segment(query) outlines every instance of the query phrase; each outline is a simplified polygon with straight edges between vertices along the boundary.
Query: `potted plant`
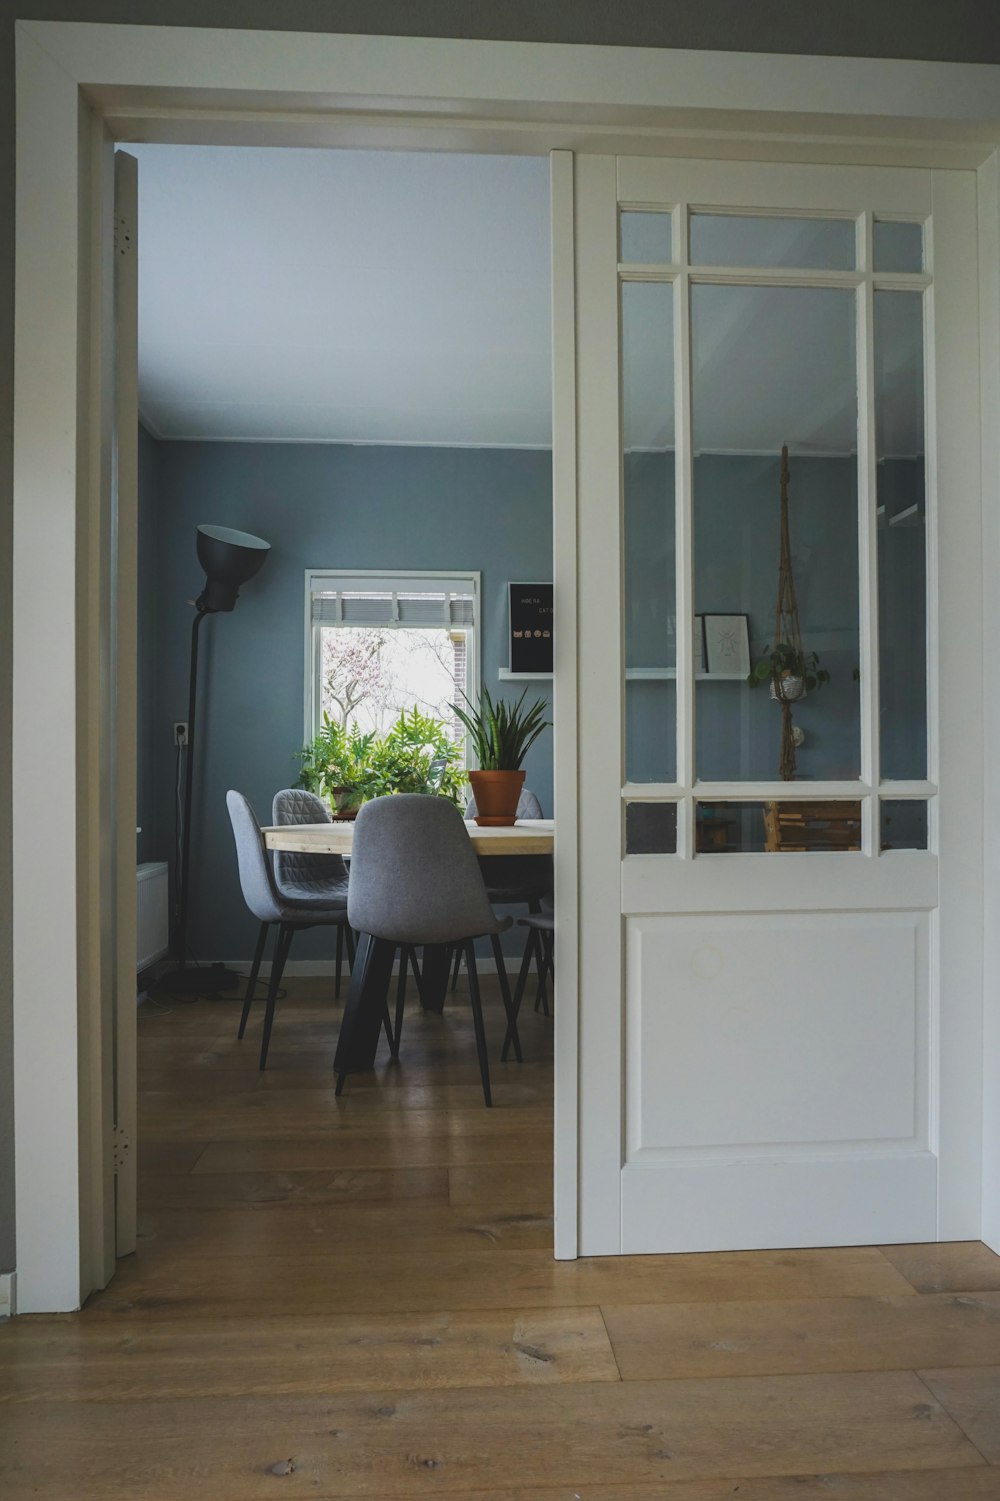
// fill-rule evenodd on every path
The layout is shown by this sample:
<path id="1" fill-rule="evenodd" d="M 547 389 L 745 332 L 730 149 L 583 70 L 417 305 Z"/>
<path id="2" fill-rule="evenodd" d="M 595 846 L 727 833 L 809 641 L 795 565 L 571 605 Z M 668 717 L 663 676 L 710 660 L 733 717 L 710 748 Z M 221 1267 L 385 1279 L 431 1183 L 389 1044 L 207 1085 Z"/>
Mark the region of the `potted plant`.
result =
<path id="1" fill-rule="evenodd" d="M 543 700 L 536 700 L 531 706 L 525 706 L 526 688 L 516 703 L 512 705 L 501 699 L 494 702 L 484 686 L 477 708 L 466 697 L 467 711 L 455 704 L 451 706 L 469 733 L 479 768 L 468 773 L 477 807 L 476 823 L 485 826 L 509 826 L 515 823 L 517 806 L 525 776 L 521 765 L 529 748 L 550 724 L 544 717 L 546 706 Z"/>
<path id="2" fill-rule="evenodd" d="M 423 714 L 415 707 L 404 711 L 381 739 L 374 732 L 362 733 L 357 726 L 346 727 L 324 714 L 323 728 L 304 750 L 297 753 L 302 763 L 297 784 L 324 798 L 340 816 L 353 817 L 366 799 L 401 792 L 442 794 L 459 806 L 465 782 L 460 746 L 456 745 L 445 722 Z"/>
<path id="3" fill-rule="evenodd" d="M 465 774 L 461 749 L 452 738 L 444 722 L 421 712 L 415 705 L 410 711 L 404 710 L 383 738 L 375 740 L 368 753 L 366 795 L 370 797 L 401 793 L 420 793 L 444 796 L 459 806 L 465 784 Z M 443 767 L 435 777 L 432 769 L 444 762 Z"/>
<path id="4" fill-rule="evenodd" d="M 368 790 L 369 777 L 368 760 L 375 737 L 373 733 L 362 734 L 356 726 L 346 727 L 324 714 L 322 729 L 299 755 L 302 764 L 297 784 L 324 798 L 339 816 L 355 815 Z"/>
<path id="5" fill-rule="evenodd" d="M 815 652 L 806 653 L 787 641 L 779 640 L 772 646 L 765 647 L 764 652 L 747 677 L 748 684 L 752 687 L 770 680 L 771 697 L 782 703 L 793 703 L 806 696 L 807 692 L 817 689 L 830 681 L 830 672 L 819 667 L 819 659 Z"/>

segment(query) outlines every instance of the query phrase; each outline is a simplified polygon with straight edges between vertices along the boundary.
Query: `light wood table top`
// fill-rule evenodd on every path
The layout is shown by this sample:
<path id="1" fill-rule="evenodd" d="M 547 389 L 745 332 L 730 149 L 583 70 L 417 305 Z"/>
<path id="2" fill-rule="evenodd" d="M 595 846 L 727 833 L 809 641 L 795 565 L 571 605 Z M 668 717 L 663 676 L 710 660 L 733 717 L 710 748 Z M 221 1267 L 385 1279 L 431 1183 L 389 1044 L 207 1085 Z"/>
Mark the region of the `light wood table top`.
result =
<path id="1" fill-rule="evenodd" d="M 478 855 L 532 855 L 551 854 L 554 847 L 554 820 L 526 820 L 507 827 L 480 827 L 472 821 L 465 824 Z M 264 827 L 263 832 L 268 849 L 288 852 L 318 854 L 327 853 L 348 856 L 352 853 L 354 821 L 342 821 L 330 823 Z"/>

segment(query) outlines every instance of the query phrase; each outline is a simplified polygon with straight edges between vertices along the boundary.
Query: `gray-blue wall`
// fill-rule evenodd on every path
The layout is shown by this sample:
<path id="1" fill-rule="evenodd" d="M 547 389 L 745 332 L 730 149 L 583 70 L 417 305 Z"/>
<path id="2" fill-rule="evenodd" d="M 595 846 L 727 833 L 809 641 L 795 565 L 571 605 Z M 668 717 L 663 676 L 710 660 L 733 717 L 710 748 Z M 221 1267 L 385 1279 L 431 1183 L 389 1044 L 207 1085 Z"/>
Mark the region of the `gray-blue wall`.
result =
<path id="1" fill-rule="evenodd" d="M 186 718 L 191 604 L 203 581 L 195 555 L 195 526 L 206 521 L 260 534 L 273 545 L 266 567 L 245 589 L 233 614 L 209 618 L 203 626 L 192 851 L 191 952 L 199 958 L 242 959 L 252 954 L 255 927 L 241 900 L 224 798 L 229 786 L 244 791 L 267 822 L 273 793 L 295 781 L 303 731 L 304 659 L 304 575 L 306 568 L 467 569 L 482 573 L 482 677 L 492 692 L 519 694 L 524 683 L 499 683 L 498 668 L 506 663 L 506 583 L 552 577 L 551 458 L 549 452 L 365 446 L 157 442 L 141 433 L 140 556 L 140 860 L 172 857 L 175 775 L 171 722 Z M 552 811 L 551 730 L 528 755 L 526 783 L 537 792 L 547 813 Z M 319 930 L 298 937 L 293 958 L 330 956 L 331 936 Z M 548 683 L 529 685 L 529 697 L 551 698 Z"/>

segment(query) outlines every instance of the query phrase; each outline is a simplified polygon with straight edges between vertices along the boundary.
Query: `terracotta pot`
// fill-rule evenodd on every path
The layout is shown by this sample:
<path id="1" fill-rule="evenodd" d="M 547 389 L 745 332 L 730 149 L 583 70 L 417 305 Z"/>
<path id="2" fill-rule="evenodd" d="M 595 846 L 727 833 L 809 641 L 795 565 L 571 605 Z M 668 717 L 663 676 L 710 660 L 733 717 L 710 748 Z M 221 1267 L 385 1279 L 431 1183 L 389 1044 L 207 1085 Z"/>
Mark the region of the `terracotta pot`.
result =
<path id="1" fill-rule="evenodd" d="M 477 809 L 476 823 L 482 826 L 512 826 L 516 821 L 516 809 L 525 779 L 525 771 L 493 771 L 473 770 L 468 773 Z"/>

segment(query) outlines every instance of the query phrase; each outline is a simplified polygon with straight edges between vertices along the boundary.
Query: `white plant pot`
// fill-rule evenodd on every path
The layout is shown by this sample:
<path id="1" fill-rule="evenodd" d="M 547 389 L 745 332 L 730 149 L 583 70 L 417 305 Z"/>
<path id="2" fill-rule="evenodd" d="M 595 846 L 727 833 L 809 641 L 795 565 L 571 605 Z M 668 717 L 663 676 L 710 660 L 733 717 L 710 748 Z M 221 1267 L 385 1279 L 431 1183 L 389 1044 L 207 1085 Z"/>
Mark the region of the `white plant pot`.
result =
<path id="1" fill-rule="evenodd" d="M 770 686 L 770 695 L 773 700 L 780 702 L 797 702 L 806 696 L 808 691 L 803 678 L 798 676 L 789 675 L 782 678 L 781 683 L 781 692 L 778 691 L 775 683 L 772 679 Z"/>

